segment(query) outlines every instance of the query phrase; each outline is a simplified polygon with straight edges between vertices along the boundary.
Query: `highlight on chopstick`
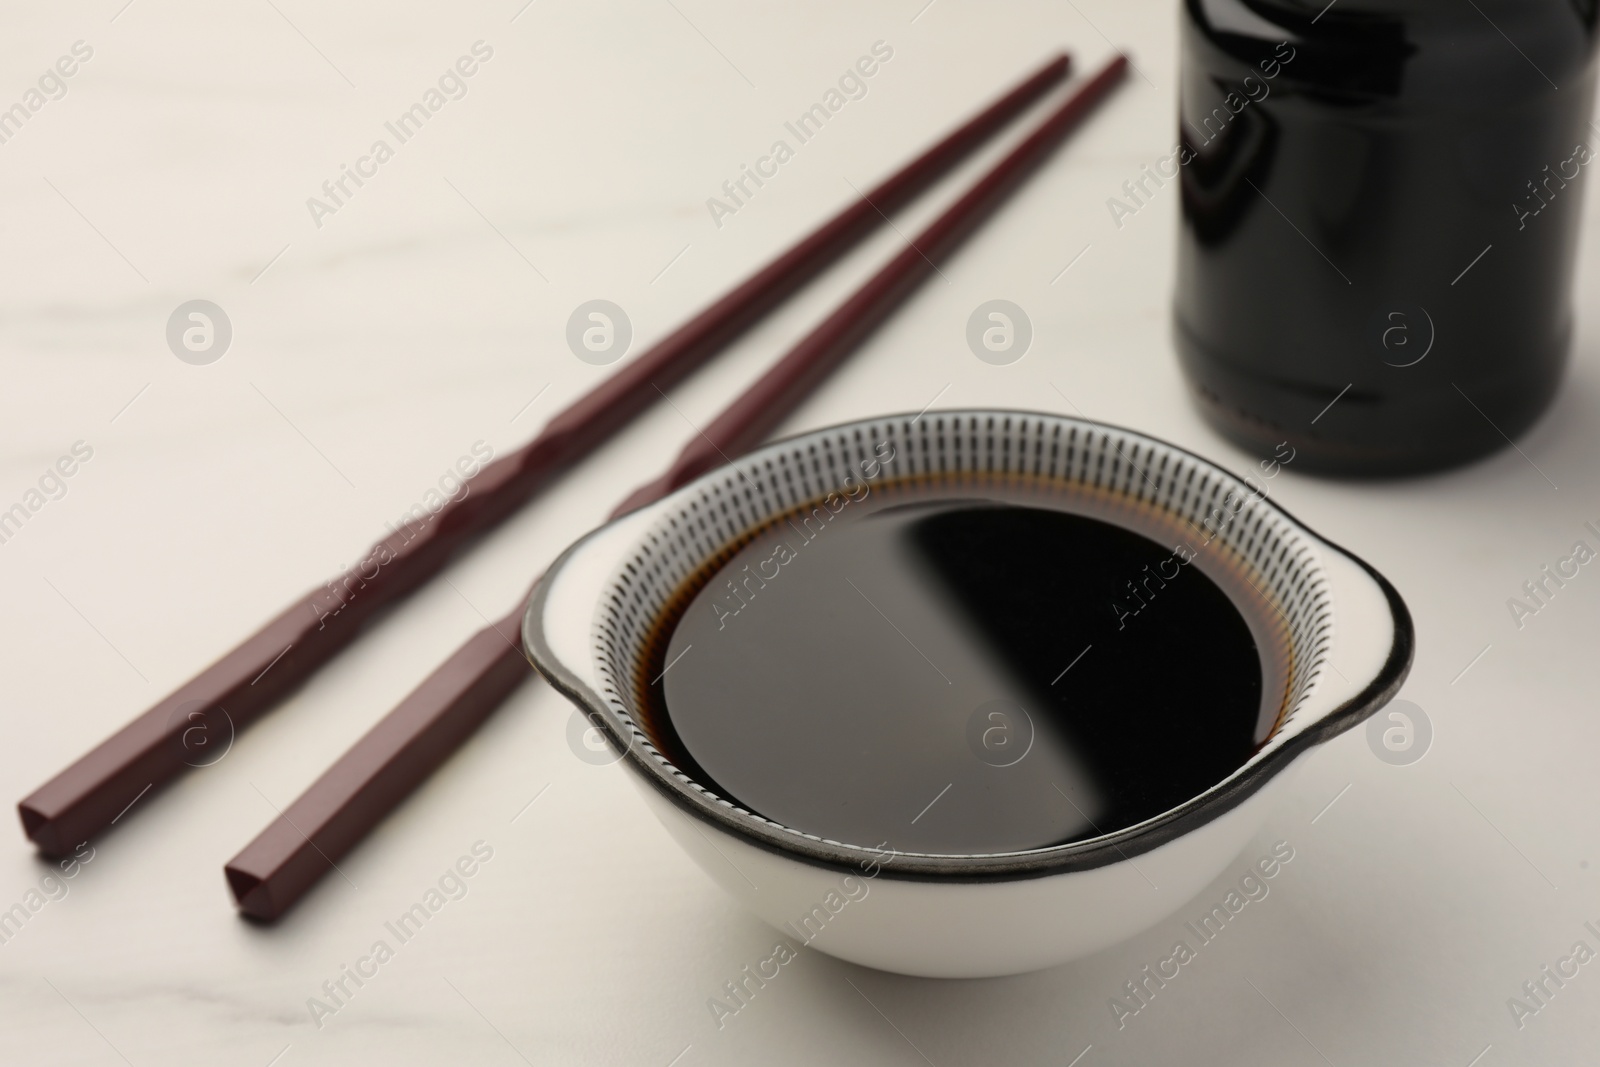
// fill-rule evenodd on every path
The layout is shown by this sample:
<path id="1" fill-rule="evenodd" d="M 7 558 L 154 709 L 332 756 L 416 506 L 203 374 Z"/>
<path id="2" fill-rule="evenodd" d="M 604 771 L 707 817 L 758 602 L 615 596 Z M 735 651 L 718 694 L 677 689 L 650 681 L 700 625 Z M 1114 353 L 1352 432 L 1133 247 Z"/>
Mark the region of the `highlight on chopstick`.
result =
<path id="1" fill-rule="evenodd" d="M 276 705 L 359 636 L 377 612 L 410 594 L 661 396 L 882 224 L 884 214 L 904 206 L 1067 76 L 1069 59 L 1059 54 L 867 192 L 555 416 L 529 444 L 487 465 L 472 478 L 469 491 L 434 514 L 402 527 L 371 550 L 388 558 L 356 596 L 334 589 L 338 610 L 328 601 L 329 590 L 321 585 L 291 604 L 244 641 L 19 802 L 19 814 L 26 834 L 45 855 L 61 855 L 120 819 L 138 817 L 131 803 L 186 771 L 192 763 L 182 741 L 186 731 L 241 728 Z"/>
<path id="2" fill-rule="evenodd" d="M 427 777 L 531 673 L 520 646 L 507 636 L 519 634 L 526 596 L 507 615 L 472 636 L 225 866 L 225 876 L 243 915 L 268 921 L 282 915 L 376 824 Z M 937 268 L 937 261 L 951 254 L 1059 144 L 1126 74 L 1127 58 L 1119 54 L 1078 87 L 897 254 L 781 358 L 702 431 L 694 434 L 662 476 L 645 484 L 618 504 L 614 516 L 660 499 L 764 439 Z"/>

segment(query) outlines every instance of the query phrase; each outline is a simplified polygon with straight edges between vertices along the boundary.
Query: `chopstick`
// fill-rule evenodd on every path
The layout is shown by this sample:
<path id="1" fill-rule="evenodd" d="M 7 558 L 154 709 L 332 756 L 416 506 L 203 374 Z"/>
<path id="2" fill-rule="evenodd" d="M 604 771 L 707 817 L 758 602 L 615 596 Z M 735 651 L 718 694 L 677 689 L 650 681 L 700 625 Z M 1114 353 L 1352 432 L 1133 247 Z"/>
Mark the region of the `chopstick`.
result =
<path id="1" fill-rule="evenodd" d="M 510 614 L 479 631 L 340 758 L 224 868 L 241 913 L 264 921 L 279 917 L 452 752 L 531 672 L 518 640 L 526 596 Z M 613 517 L 658 499 L 763 439 L 936 269 L 934 260 L 953 251 L 1051 151 L 1077 122 L 1125 76 L 1127 59 L 1119 54 L 1084 84 L 924 230 L 689 442 L 663 476 L 639 488 L 618 506 Z"/>
<path id="2" fill-rule="evenodd" d="M 498 524 L 659 397 L 876 228 L 888 212 L 904 205 L 1066 76 L 1070 59 L 1061 53 L 906 165 L 550 420 L 533 441 L 484 468 L 468 481 L 469 490 L 431 516 L 410 522 L 379 543 L 345 573 L 291 604 L 254 634 L 18 803 L 25 833 L 46 856 L 61 856 L 121 817 L 145 792 L 182 774 L 196 758 L 184 745 L 197 727 L 208 738 L 247 724 L 273 707 L 358 636 L 374 613 L 418 589 L 466 546 Z"/>

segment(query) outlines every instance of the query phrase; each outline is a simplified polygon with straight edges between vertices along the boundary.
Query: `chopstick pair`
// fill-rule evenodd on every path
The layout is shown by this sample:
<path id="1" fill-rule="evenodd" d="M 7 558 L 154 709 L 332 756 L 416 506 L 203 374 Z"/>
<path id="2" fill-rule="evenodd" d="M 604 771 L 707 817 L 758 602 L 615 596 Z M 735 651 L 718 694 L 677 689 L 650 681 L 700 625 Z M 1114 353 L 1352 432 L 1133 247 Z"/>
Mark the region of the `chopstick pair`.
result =
<path id="1" fill-rule="evenodd" d="M 199 702 L 203 719 L 225 710 L 238 725 L 259 714 L 349 642 L 376 608 L 395 601 L 440 569 L 463 544 L 488 529 L 648 403 L 661 385 L 674 383 L 808 279 L 1065 75 L 1067 60 L 1059 57 L 560 415 L 531 444 L 480 472 L 472 481 L 474 491 L 429 520 L 407 526 L 377 546 L 359 568 L 374 564 L 375 576 L 310 595 L 20 804 L 26 831 L 46 853 L 60 854 L 103 827 L 153 784 L 173 778 L 185 768 L 184 733 L 196 724 L 183 710 Z M 227 867 L 228 880 L 246 915 L 275 918 L 432 770 L 530 673 L 516 643 L 520 610 L 476 635 L 360 741 Z M 658 497 L 760 439 L 932 269 L 931 256 L 950 250 L 1122 74 L 1125 63 L 1119 56 L 866 286 L 804 340 L 682 453 L 666 476 L 634 493 L 620 511 Z"/>

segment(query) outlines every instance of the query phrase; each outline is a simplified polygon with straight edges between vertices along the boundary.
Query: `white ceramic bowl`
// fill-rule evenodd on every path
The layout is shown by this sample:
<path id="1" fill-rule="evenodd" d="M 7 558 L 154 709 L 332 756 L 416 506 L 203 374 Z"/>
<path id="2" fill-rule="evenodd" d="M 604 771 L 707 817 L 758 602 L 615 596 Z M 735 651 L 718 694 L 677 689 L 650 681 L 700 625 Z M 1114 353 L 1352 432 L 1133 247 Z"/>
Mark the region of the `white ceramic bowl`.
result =
<path id="1" fill-rule="evenodd" d="M 1413 639 L 1408 611 L 1392 586 L 1364 563 L 1305 528 L 1268 499 L 1263 470 L 1248 482 L 1185 450 L 1135 432 L 1057 415 L 984 410 L 883 417 L 819 430 L 764 447 L 586 536 L 550 567 L 523 621 L 525 648 L 542 675 L 584 710 L 624 754 L 623 763 L 664 826 L 716 882 L 789 939 L 856 963 L 921 976 L 972 977 L 1018 973 L 1057 965 L 1126 939 L 1175 911 L 1222 872 L 1260 828 L 1288 771 L 1320 744 L 1370 716 L 1396 693 L 1410 667 Z M 632 706 L 651 626 L 687 580 L 769 521 L 896 479 L 947 487 L 975 486 L 992 498 L 1009 486 L 1048 490 L 1127 514 L 1164 514 L 1210 536 L 1206 552 L 1233 565 L 1276 604 L 1290 657 L 1282 710 L 1269 738 L 1243 766 L 1195 797 L 1139 824 L 1064 845 L 1003 854 L 940 855 L 887 851 L 862 843 L 827 840 L 769 821 L 694 781 L 659 752 Z"/>

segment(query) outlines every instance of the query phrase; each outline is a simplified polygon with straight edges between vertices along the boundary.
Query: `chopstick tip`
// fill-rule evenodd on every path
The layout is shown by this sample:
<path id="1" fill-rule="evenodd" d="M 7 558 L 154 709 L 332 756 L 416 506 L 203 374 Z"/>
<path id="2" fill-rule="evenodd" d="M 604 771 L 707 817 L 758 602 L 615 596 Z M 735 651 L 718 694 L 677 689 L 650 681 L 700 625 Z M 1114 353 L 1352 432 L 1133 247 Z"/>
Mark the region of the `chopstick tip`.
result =
<path id="1" fill-rule="evenodd" d="M 258 921 L 271 921 L 279 916 L 273 903 L 266 880 L 258 875 L 230 864 L 224 867 L 225 877 L 241 916 Z"/>

